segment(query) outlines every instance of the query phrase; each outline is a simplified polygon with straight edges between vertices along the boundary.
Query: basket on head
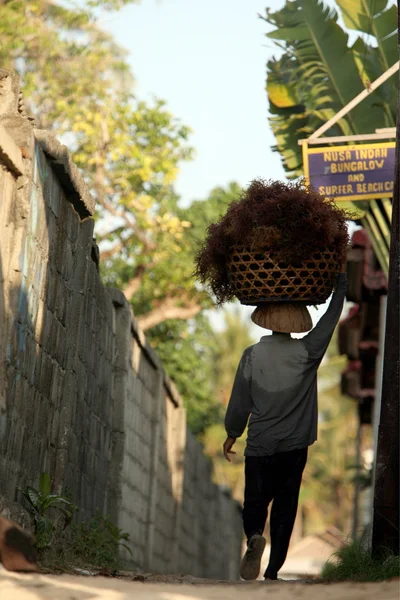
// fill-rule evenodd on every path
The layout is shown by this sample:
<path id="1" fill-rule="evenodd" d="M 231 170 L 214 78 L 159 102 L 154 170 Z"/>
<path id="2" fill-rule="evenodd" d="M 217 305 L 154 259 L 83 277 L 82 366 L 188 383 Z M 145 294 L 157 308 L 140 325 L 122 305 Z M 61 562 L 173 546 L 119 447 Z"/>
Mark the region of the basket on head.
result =
<path id="1" fill-rule="evenodd" d="M 249 250 L 243 247 L 236 247 L 233 251 L 228 262 L 229 275 L 232 286 L 235 290 L 235 294 L 242 304 L 251 305 L 256 305 L 279 302 L 292 303 L 300 302 L 305 305 L 315 305 L 324 303 L 332 292 L 338 268 L 338 256 L 335 250 L 325 249 L 320 252 L 316 252 L 311 258 L 305 261 L 299 261 L 297 265 L 283 263 L 277 255 L 269 251 Z"/>

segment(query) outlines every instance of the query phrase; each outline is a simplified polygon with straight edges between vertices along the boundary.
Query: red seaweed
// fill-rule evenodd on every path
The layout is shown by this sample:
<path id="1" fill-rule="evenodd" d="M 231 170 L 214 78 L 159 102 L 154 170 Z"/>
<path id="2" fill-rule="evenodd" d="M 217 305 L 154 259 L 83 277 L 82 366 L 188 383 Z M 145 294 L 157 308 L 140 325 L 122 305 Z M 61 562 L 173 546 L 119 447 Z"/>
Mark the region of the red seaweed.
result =
<path id="1" fill-rule="evenodd" d="M 306 186 L 301 182 L 265 181 L 257 178 L 242 192 L 237 201 L 232 202 L 224 216 L 216 223 L 208 227 L 206 237 L 197 256 L 195 274 L 201 282 L 209 286 L 220 304 L 233 298 L 234 290 L 230 282 L 227 265 L 233 249 L 238 246 L 256 249 L 273 250 L 286 265 L 310 259 L 315 253 L 324 249 L 336 250 L 338 256 L 342 256 L 349 242 L 349 238 L 346 221 L 351 215 L 337 207 L 333 200 L 327 200 L 314 189 Z"/>

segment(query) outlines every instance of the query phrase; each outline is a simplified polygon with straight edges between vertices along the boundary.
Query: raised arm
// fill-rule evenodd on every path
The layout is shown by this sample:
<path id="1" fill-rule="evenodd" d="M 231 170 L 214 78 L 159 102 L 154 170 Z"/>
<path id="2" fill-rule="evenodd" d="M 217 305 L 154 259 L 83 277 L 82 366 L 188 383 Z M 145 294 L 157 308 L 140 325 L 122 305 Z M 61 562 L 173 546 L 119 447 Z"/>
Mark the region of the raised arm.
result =
<path id="1" fill-rule="evenodd" d="M 228 436 L 235 439 L 241 436 L 247 424 L 248 419 L 252 409 L 251 386 L 251 348 L 247 348 L 244 353 L 239 364 L 236 374 L 232 391 L 225 418 L 225 428 Z"/>
<path id="2" fill-rule="evenodd" d="M 335 290 L 326 313 L 322 316 L 315 328 L 301 340 L 303 343 L 310 357 L 314 359 L 321 359 L 326 351 L 342 311 L 347 288 L 347 276 L 345 272 L 341 272 L 338 276 L 336 281 Z"/>

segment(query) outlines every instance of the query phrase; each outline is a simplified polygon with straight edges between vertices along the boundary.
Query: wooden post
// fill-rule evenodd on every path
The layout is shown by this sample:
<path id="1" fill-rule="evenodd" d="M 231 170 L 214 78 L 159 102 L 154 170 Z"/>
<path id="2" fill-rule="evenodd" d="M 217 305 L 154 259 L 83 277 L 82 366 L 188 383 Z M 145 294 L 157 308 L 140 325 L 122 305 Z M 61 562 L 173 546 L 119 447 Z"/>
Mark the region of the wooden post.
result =
<path id="1" fill-rule="evenodd" d="M 400 279 L 400 214 L 399 205 L 400 183 L 399 179 L 400 159 L 400 103 L 398 98 L 395 171 L 391 236 L 386 328 L 382 388 L 382 396 L 376 462 L 376 474 L 374 492 L 374 508 L 372 534 L 372 555 L 378 558 L 386 549 L 399 555 L 399 445 L 400 361 L 400 301 L 399 297 Z"/>

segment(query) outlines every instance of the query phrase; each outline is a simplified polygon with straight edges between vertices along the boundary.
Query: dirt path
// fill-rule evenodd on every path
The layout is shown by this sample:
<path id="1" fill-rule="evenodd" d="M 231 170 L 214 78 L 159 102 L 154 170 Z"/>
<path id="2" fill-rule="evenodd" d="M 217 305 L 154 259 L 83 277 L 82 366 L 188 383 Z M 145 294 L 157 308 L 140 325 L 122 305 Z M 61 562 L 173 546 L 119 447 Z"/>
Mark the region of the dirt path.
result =
<path id="1" fill-rule="evenodd" d="M 25 575 L 12 573 L 0 570 L 0 600 L 206 600 L 256 600 L 260 599 L 283 600 L 364 600 L 399 600 L 399 580 L 372 584 L 360 584 L 350 583 L 329 585 L 298 583 L 274 582 L 266 584 L 262 582 L 248 583 L 209 583 L 193 578 L 162 577 L 165 581 L 156 583 L 149 581 L 131 581 L 124 579 L 97 577 L 38 575 Z"/>

